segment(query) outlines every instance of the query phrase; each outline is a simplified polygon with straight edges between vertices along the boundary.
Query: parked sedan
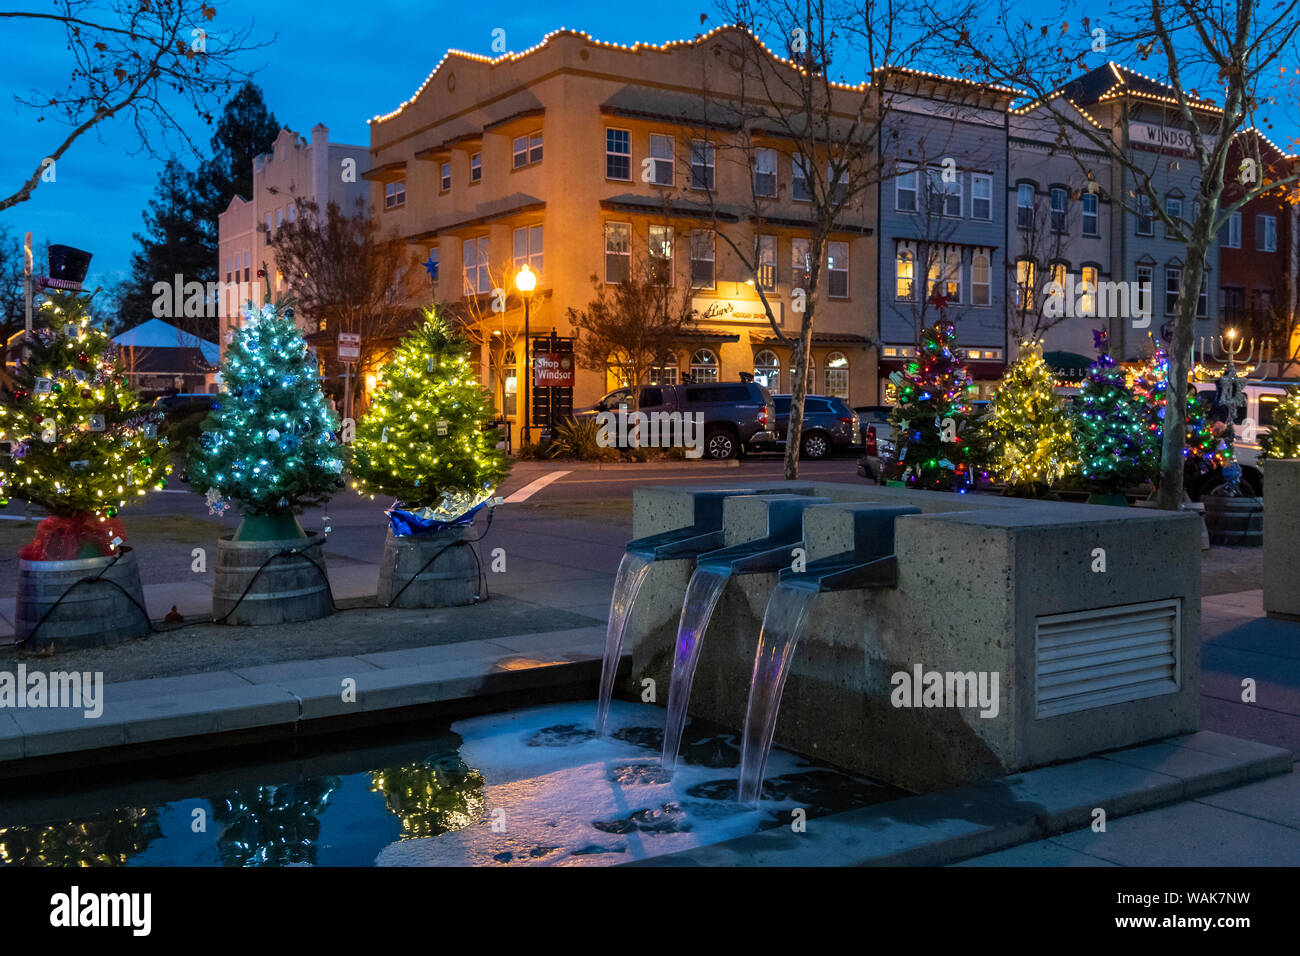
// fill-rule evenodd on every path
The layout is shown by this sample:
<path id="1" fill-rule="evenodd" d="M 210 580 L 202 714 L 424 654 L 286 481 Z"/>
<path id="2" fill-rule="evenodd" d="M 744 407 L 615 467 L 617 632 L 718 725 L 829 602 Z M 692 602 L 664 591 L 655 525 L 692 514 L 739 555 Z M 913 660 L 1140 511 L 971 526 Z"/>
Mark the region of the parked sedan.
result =
<path id="1" fill-rule="evenodd" d="M 814 460 L 828 457 L 833 451 L 850 447 L 858 443 L 860 439 L 858 416 L 841 398 L 819 395 L 806 395 L 805 400 L 801 445 L 801 456 Z M 775 434 L 778 447 L 785 445 L 792 395 L 774 395 L 773 399 L 775 407 Z"/>

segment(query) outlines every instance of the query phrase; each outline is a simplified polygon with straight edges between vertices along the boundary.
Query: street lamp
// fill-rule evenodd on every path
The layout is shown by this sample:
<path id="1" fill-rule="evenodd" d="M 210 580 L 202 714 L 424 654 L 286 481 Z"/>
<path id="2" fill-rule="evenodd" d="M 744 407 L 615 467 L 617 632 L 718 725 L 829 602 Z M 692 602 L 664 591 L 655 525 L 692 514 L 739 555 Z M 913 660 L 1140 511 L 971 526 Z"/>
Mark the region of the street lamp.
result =
<path id="1" fill-rule="evenodd" d="M 524 445 L 528 445 L 531 440 L 531 391 L 532 371 L 530 349 L 530 309 L 531 297 L 536 285 L 536 275 L 525 263 L 516 274 L 516 287 L 523 297 L 525 306 L 524 327 L 525 340 Z"/>

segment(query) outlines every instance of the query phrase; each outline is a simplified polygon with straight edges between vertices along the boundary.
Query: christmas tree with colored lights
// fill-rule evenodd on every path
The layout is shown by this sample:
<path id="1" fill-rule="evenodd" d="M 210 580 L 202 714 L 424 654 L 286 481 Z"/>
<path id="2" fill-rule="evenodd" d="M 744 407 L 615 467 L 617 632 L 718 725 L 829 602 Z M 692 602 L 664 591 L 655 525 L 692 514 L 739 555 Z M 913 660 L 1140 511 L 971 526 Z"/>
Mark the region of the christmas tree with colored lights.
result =
<path id="1" fill-rule="evenodd" d="M 244 312 L 245 323 L 231 342 L 221 363 L 220 381 L 224 390 L 204 424 L 199 447 L 188 466 L 192 486 L 210 499 L 229 498 L 237 503 L 244 518 L 236 540 L 262 540 L 305 536 L 295 517 L 303 508 L 326 502 L 336 487 L 344 464 L 336 430 L 339 424 L 321 389 L 317 369 L 289 309 L 268 303 L 258 309 L 250 305 Z"/>
<path id="2" fill-rule="evenodd" d="M 123 372 L 109 334 L 90 324 L 87 296 L 71 292 L 49 292 L 39 311 L 46 325 L 25 338 L 24 356 L 14 372 L 15 387 L 0 394 L 0 440 L 9 446 L 0 460 L 0 507 L 12 495 L 42 506 L 50 515 L 39 524 L 36 539 L 18 552 L 25 560 L 63 560 L 110 555 L 121 545 L 124 536 L 117 510 L 164 486 L 171 467 L 165 440 L 156 437 L 157 416 L 140 402 Z"/>
<path id="3" fill-rule="evenodd" d="M 1131 391 L 1144 406 L 1143 424 L 1152 464 L 1152 478 L 1158 480 L 1168 388 L 1168 353 L 1159 341 L 1154 341 L 1151 357 L 1136 372 L 1130 384 Z M 1185 420 L 1184 457 L 1191 472 L 1201 473 L 1226 464 L 1232 459 L 1223 443 L 1214 433 L 1210 420 L 1210 403 L 1196 392 L 1189 382 Z"/>
<path id="4" fill-rule="evenodd" d="M 983 424 L 987 445 L 987 466 L 991 475 L 1004 483 L 1009 493 L 1033 497 L 1045 496 L 1056 481 L 1078 466 L 1071 420 L 1054 389 L 1054 375 L 1043 358 L 1040 342 L 1021 343 L 1019 358 L 1008 370 L 992 401 L 990 411 Z"/>
<path id="5" fill-rule="evenodd" d="M 1261 436 L 1260 444 L 1262 448 L 1261 459 L 1300 459 L 1300 387 L 1292 386 L 1286 390 L 1286 394 L 1274 407 L 1272 421 L 1268 434 Z"/>
<path id="6" fill-rule="evenodd" d="M 933 490 L 964 490 L 972 481 L 972 448 L 968 441 L 972 411 L 966 400 L 972 387 L 968 371 L 956 354 L 955 326 L 944 317 L 923 331 L 917 357 L 908 361 L 903 371 L 892 373 L 891 380 L 896 387 L 898 404 L 891 413 L 899 462 L 893 469 L 909 487 Z"/>
<path id="7" fill-rule="evenodd" d="M 389 362 L 380 369 L 376 391 L 366 416 L 359 422 L 350 465 L 355 488 L 369 494 L 381 493 L 397 499 L 409 511 L 440 508 L 444 517 L 454 517 L 486 499 L 509 471 L 502 451 L 496 447 L 496 433 L 483 430 L 495 415 L 487 393 L 478 383 L 468 344 L 431 309 L 426 312 L 425 321 L 402 339 Z"/>
<path id="8" fill-rule="evenodd" d="M 1074 422 L 1080 466 L 1078 471 L 1096 492 L 1113 495 L 1125 487 L 1154 476 L 1159 460 L 1159 441 L 1153 441 L 1148 421 L 1148 403 L 1134 393 L 1127 383 L 1124 371 L 1109 353 L 1108 333 L 1098 329 L 1093 335 L 1100 354 L 1090 367 L 1081 388 L 1081 405 Z"/>

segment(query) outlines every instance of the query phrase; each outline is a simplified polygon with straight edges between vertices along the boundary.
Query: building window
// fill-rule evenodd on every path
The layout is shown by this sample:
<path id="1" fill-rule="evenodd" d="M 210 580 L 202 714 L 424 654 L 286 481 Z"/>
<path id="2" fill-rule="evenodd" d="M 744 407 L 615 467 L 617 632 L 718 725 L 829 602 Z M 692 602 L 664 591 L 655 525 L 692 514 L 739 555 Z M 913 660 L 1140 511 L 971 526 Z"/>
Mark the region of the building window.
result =
<path id="1" fill-rule="evenodd" d="M 631 181 L 631 164 L 630 131 L 624 129 L 606 128 L 606 178 L 623 181 Z"/>
<path id="2" fill-rule="evenodd" d="M 390 209 L 404 205 L 405 199 L 405 185 L 404 181 L 389 182 L 385 186 L 385 208 Z"/>
<path id="3" fill-rule="evenodd" d="M 1175 222 L 1175 227 L 1165 226 L 1165 237 L 1169 239 L 1173 239 L 1177 238 L 1177 228 L 1176 224 L 1182 219 L 1183 205 L 1181 198 L 1167 197 L 1165 201 L 1165 210 L 1168 217 Z"/>
<path id="4" fill-rule="evenodd" d="M 944 293 L 949 303 L 958 303 L 962 302 L 961 293 L 962 260 L 960 249 L 950 248 L 945 254 L 944 285 Z"/>
<path id="5" fill-rule="evenodd" d="M 691 232 L 690 251 L 691 281 L 694 288 L 713 288 L 715 280 L 714 276 L 715 260 L 715 236 L 711 230 L 696 230 Z"/>
<path id="6" fill-rule="evenodd" d="M 791 240 L 792 256 L 792 264 L 791 285 L 792 289 L 807 289 L 810 280 L 811 260 L 809 239 L 795 238 Z"/>
<path id="7" fill-rule="evenodd" d="M 971 173 L 972 205 L 971 215 L 973 219 L 991 221 L 992 217 L 992 195 L 993 177 L 988 174 Z"/>
<path id="8" fill-rule="evenodd" d="M 847 200 L 849 192 L 849 177 L 848 158 L 840 160 L 843 165 L 837 178 L 835 174 L 835 163 L 829 163 L 827 169 L 827 180 L 829 192 L 828 199 L 833 204 L 842 204 Z"/>
<path id="9" fill-rule="evenodd" d="M 754 194 L 760 197 L 775 198 L 777 194 L 777 152 L 773 149 L 761 148 L 754 151 Z"/>
<path id="10" fill-rule="evenodd" d="M 513 272 L 517 273 L 526 263 L 534 273 L 540 276 L 543 268 L 543 226 L 530 226 L 513 229 Z"/>
<path id="11" fill-rule="evenodd" d="M 1023 230 L 1033 229 L 1034 219 L 1035 188 L 1032 184 L 1021 183 L 1017 187 L 1017 228 Z"/>
<path id="12" fill-rule="evenodd" d="M 827 354 L 824 374 L 825 394 L 843 399 L 847 399 L 849 395 L 849 364 L 846 356 L 838 351 Z"/>
<path id="13" fill-rule="evenodd" d="M 830 298 L 849 298 L 849 244 L 844 242 L 831 242 L 827 244 L 828 294 Z"/>
<path id="14" fill-rule="evenodd" d="M 648 247 L 648 268 L 651 281 L 662 286 L 668 286 L 672 284 L 673 247 L 674 231 L 672 226 L 662 225 L 650 225 L 648 229 L 649 236 Z"/>
<path id="15" fill-rule="evenodd" d="M 541 131 L 536 131 L 527 135 L 514 138 L 512 151 L 513 157 L 513 168 L 518 169 L 530 165 L 541 162 L 543 154 L 543 136 Z"/>
<path id="16" fill-rule="evenodd" d="M 1154 236 L 1154 227 L 1149 197 L 1144 195 L 1137 198 L 1137 219 L 1136 234 L 1140 236 Z"/>
<path id="17" fill-rule="evenodd" d="M 707 348 L 700 348 L 691 355 L 689 376 L 692 383 L 710 383 L 719 381 L 718 360 L 716 354 Z"/>
<path id="18" fill-rule="evenodd" d="M 1053 187 L 1050 191 L 1050 227 L 1053 233 L 1061 234 L 1066 232 L 1067 220 L 1067 205 L 1068 195 L 1066 189 L 1062 187 Z"/>
<path id="19" fill-rule="evenodd" d="M 1034 310 L 1037 299 L 1036 293 L 1037 273 L 1036 262 L 1029 259 L 1019 259 L 1016 264 L 1016 305 L 1023 312 L 1028 312 Z"/>
<path id="20" fill-rule="evenodd" d="M 1085 316 L 1096 316 L 1096 296 L 1098 289 L 1098 269 L 1093 266 L 1082 266 L 1080 280 L 1079 313 Z"/>
<path id="21" fill-rule="evenodd" d="M 627 281 L 630 269 L 630 246 L 631 232 L 629 223 L 610 222 L 605 224 L 605 282 L 610 283 L 622 283 Z"/>
<path id="22" fill-rule="evenodd" d="M 1208 314 L 1207 278 L 1203 275 L 1198 297 L 1197 310 L 1196 315 L 1200 318 L 1205 318 Z"/>
<path id="23" fill-rule="evenodd" d="M 773 236 L 760 236 L 758 240 L 757 279 L 759 287 L 767 291 L 774 290 L 777 284 L 777 238 Z"/>
<path id="24" fill-rule="evenodd" d="M 243 267 L 244 275 L 243 280 L 246 284 L 251 281 L 250 276 L 250 260 L 251 256 L 250 252 L 246 251 L 243 254 Z"/>
<path id="25" fill-rule="evenodd" d="M 1271 252 L 1277 251 L 1277 220 L 1276 216 L 1259 214 L 1255 217 L 1256 227 L 1256 251 Z"/>
<path id="26" fill-rule="evenodd" d="M 792 154 L 792 183 L 791 196 L 792 200 L 802 202 L 810 202 L 812 198 L 808 173 L 801 156 L 797 154 Z"/>
<path id="27" fill-rule="evenodd" d="M 1149 316 L 1151 308 L 1151 299 L 1153 280 L 1153 267 L 1140 265 L 1135 270 L 1138 285 L 1137 294 L 1138 304 L 1137 311 L 1140 316 Z"/>
<path id="28" fill-rule="evenodd" d="M 692 189 L 713 190 L 714 186 L 715 160 L 713 145 L 703 140 L 692 140 L 690 161 L 691 177 L 690 185 Z"/>
<path id="29" fill-rule="evenodd" d="M 1082 227 L 1083 235 L 1094 237 L 1099 236 L 1098 203 L 1098 196 L 1094 193 L 1085 193 L 1082 197 Z"/>
<path id="30" fill-rule="evenodd" d="M 491 290 L 489 263 L 489 238 L 487 236 L 464 240 L 463 246 L 464 285 L 466 295 L 485 294 Z"/>
<path id="31" fill-rule="evenodd" d="M 292 224 L 295 220 L 295 205 L 291 204 L 287 206 L 286 218 Z"/>
<path id="32" fill-rule="evenodd" d="M 780 366 L 779 359 L 773 351 L 764 349 L 754 357 L 754 365 L 755 381 L 775 392 L 780 391 Z"/>
<path id="33" fill-rule="evenodd" d="M 960 177 L 950 182 L 944 180 L 945 170 L 931 168 L 927 170 L 929 193 L 928 201 L 932 204 L 930 208 L 943 217 L 957 218 L 962 216 L 962 187 Z"/>
<path id="34" fill-rule="evenodd" d="M 440 165 L 440 192 L 448 192 L 451 188 L 451 166 L 450 162 L 445 162 Z"/>
<path id="35" fill-rule="evenodd" d="M 651 133 L 649 139 L 649 154 L 651 161 L 651 184 L 670 187 L 674 185 L 674 175 L 675 147 L 673 137 L 667 135 Z"/>
<path id="36" fill-rule="evenodd" d="M 470 183 L 479 183 L 482 179 L 482 156 L 481 152 L 474 152 L 470 158 Z"/>
<path id="37" fill-rule="evenodd" d="M 971 280 L 972 304 L 976 306 L 987 306 L 991 304 L 991 271 L 990 256 L 983 252 L 975 252 L 972 257 Z"/>
<path id="38" fill-rule="evenodd" d="M 650 370 L 649 385 L 675 385 L 679 383 L 679 369 L 676 356 L 670 354 L 663 357 L 660 364 L 653 366 Z"/>
<path id="39" fill-rule="evenodd" d="M 913 301 L 915 297 L 914 288 L 916 275 L 915 266 L 915 257 L 911 248 L 900 245 L 896 254 L 896 299 L 900 301 Z"/>
<path id="40" fill-rule="evenodd" d="M 1238 211 L 1230 214 L 1224 228 L 1223 246 L 1227 248 L 1240 249 L 1242 236 L 1242 213 Z"/>
<path id="41" fill-rule="evenodd" d="M 268 212 L 265 217 L 265 227 L 268 237 L 272 236 L 273 228 L 272 224 L 273 222 L 272 214 Z"/>
<path id="42" fill-rule="evenodd" d="M 917 212 L 917 181 L 918 171 L 913 168 L 907 171 L 898 174 L 895 181 L 895 207 L 897 211 Z"/>
<path id="43" fill-rule="evenodd" d="M 283 209 L 276 209 L 276 229 L 278 230 L 282 227 L 283 223 Z"/>
<path id="44" fill-rule="evenodd" d="M 1181 286 L 1182 269 L 1175 267 L 1166 267 L 1165 272 L 1166 279 L 1165 314 L 1170 315 L 1175 314 Z"/>

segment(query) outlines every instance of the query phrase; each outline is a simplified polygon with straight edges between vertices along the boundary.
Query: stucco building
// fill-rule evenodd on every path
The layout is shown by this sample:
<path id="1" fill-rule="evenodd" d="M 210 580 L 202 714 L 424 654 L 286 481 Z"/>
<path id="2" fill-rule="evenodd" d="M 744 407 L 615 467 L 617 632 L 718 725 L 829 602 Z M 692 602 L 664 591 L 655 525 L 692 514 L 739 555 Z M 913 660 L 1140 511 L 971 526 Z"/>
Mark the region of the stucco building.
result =
<path id="1" fill-rule="evenodd" d="M 222 351 L 241 322 L 241 309 L 248 299 L 260 304 L 268 286 L 274 298 L 285 290 L 284 276 L 279 272 L 268 239 L 282 224 L 296 217 L 295 203 L 298 198 L 315 202 L 322 208 L 334 201 L 346 215 L 355 211 L 360 201 L 363 212 L 369 200 L 369 184 L 360 178 L 368 163 L 366 147 L 329 142 L 329 129 L 320 123 L 312 129 L 310 141 L 288 129 L 280 130 L 271 151 L 254 158 L 252 197 L 235 196 L 219 218 L 219 280 L 236 292 L 220 296 L 219 343 Z M 299 314 L 296 318 L 307 333 L 315 331 L 310 317 Z M 266 276 L 257 275 L 265 262 Z"/>
<path id="2" fill-rule="evenodd" d="M 647 261 L 676 288 L 688 290 L 702 318 L 653 372 L 658 382 L 735 380 L 741 372 L 757 374 L 777 392 L 791 389 L 790 349 L 781 344 L 760 303 L 752 273 L 743 268 L 722 234 L 759 251 L 759 275 L 781 331 L 793 335 L 799 327 L 794 291 L 805 278 L 809 209 L 789 143 L 774 131 L 736 150 L 737 130 L 728 117 L 740 93 L 727 85 L 734 72 L 726 43 L 736 31 L 725 27 L 697 39 L 661 46 L 608 44 L 569 30 L 552 33 L 533 49 L 492 59 L 454 51 L 447 54 L 407 103 L 371 121 L 370 168 L 372 206 L 384 232 L 394 227 L 426 256 L 435 302 L 465 305 L 482 317 L 477 334 L 484 379 L 507 418 L 522 419 L 523 309 L 512 278 L 525 262 L 539 276 L 531 307 L 532 334 L 572 334 L 566 311 L 591 302 L 595 282 L 617 282 Z M 829 238 L 817 305 L 810 391 L 842 395 L 855 405 L 873 402 L 877 393 L 875 193 L 848 208 Z M 582 406 L 622 383 L 620 368 L 578 369 L 572 400 Z M 846 114 L 864 93 L 844 89 Z M 793 67 L 773 56 L 777 70 Z"/>

